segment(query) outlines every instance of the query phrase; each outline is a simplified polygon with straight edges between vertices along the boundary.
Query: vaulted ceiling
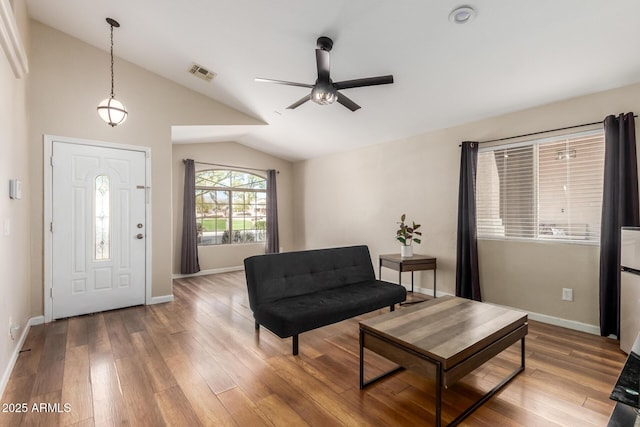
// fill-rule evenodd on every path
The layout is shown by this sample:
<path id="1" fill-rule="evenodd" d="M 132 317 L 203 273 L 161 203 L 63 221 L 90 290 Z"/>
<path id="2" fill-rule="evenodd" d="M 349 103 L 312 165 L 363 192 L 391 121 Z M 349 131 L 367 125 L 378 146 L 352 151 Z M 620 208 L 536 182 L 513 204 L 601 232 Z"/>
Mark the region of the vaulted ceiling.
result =
<path id="1" fill-rule="evenodd" d="M 207 126 L 174 128 L 174 143 L 231 140 L 292 160 L 310 158 L 423 133 L 563 99 L 640 82 L 640 0 L 476 0 L 468 3 L 478 14 L 466 25 L 451 23 L 448 14 L 461 3 L 439 0 L 325 0 L 319 3 L 306 0 L 27 0 L 30 17 L 106 51 L 109 47 L 107 16 L 118 20 L 122 26 L 115 31 L 115 55 L 266 122 L 266 126 Z M 308 102 L 293 111 L 285 108 L 308 93 L 309 89 L 254 82 L 259 77 L 313 84 L 316 78 L 315 51 L 318 36 L 330 36 L 335 43 L 331 52 L 331 76 L 334 81 L 390 74 L 394 74 L 395 84 L 344 90 L 344 94 L 363 107 L 354 113 L 338 104 L 323 106 Z M 194 62 L 218 74 L 209 84 L 187 72 Z"/>

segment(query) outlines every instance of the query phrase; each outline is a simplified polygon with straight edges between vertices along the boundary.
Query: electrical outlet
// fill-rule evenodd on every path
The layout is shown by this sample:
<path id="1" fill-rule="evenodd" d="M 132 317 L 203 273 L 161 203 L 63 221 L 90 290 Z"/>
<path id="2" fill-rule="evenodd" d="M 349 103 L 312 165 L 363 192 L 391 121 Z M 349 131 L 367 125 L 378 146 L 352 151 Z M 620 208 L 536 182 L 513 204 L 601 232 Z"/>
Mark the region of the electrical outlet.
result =
<path id="1" fill-rule="evenodd" d="M 573 289 L 571 288 L 563 288 L 562 291 L 562 300 L 567 301 L 573 301 Z"/>

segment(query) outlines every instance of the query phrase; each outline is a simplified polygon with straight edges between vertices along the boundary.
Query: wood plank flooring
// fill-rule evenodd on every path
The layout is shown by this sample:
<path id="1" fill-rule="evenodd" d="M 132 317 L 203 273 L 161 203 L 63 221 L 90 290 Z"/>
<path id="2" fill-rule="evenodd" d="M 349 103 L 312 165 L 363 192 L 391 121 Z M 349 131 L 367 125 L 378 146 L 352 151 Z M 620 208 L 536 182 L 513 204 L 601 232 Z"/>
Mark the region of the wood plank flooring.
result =
<path id="1" fill-rule="evenodd" d="M 11 404 L 25 404 L 27 412 L 0 412 L 1 426 L 245 426 L 401 426 L 434 425 L 434 383 L 414 373 L 403 371 L 362 391 L 358 389 L 359 372 L 358 321 L 386 311 L 382 310 L 300 335 L 300 356 L 291 356 L 291 339 L 283 340 L 263 328 L 256 334 L 248 302 L 243 271 L 174 281 L 174 303 L 136 307 L 69 319 L 32 327 L 4 393 L 0 409 L 9 410 Z M 464 422 L 465 426 L 605 426 L 614 404 L 607 398 L 626 358 L 616 341 L 531 321 L 526 342 L 526 370 Z M 519 364 L 519 344 L 514 345 L 443 393 L 443 422 L 449 422 L 483 393 L 492 388 Z M 367 351 L 367 375 L 375 375 L 394 366 L 389 362 Z"/>

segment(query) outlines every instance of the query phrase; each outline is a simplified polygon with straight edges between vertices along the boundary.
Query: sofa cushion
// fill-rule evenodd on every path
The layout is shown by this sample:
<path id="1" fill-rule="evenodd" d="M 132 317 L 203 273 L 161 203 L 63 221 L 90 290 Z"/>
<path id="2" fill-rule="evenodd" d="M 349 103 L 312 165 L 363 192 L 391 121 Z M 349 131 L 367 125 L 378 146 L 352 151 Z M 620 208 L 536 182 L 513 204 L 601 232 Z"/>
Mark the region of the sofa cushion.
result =
<path id="1" fill-rule="evenodd" d="M 369 280 L 375 280 L 375 276 L 368 247 L 364 245 L 356 246 L 261 255 L 250 257 L 244 260 L 250 306 L 254 313 L 262 303 L 268 303 L 286 298 L 304 295 Z"/>
<path id="2" fill-rule="evenodd" d="M 263 325 L 282 338 L 296 335 L 302 332 L 344 320 L 359 315 L 399 303 L 406 299 L 406 291 L 403 287 L 386 282 L 375 280 L 367 280 L 361 282 L 306 294 L 285 298 L 260 305 L 254 312 L 254 317 L 259 324 Z"/>

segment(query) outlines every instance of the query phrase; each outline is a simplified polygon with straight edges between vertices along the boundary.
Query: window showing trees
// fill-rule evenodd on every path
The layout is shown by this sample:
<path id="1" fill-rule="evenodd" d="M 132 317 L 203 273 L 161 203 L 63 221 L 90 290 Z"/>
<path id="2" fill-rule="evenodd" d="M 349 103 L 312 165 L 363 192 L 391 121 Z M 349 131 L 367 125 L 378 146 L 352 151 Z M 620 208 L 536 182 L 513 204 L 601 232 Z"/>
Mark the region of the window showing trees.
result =
<path id="1" fill-rule="evenodd" d="M 199 245 L 213 245 L 264 242 L 266 238 L 266 178 L 250 173 L 233 170 L 204 170 L 196 172 L 196 213 Z"/>

